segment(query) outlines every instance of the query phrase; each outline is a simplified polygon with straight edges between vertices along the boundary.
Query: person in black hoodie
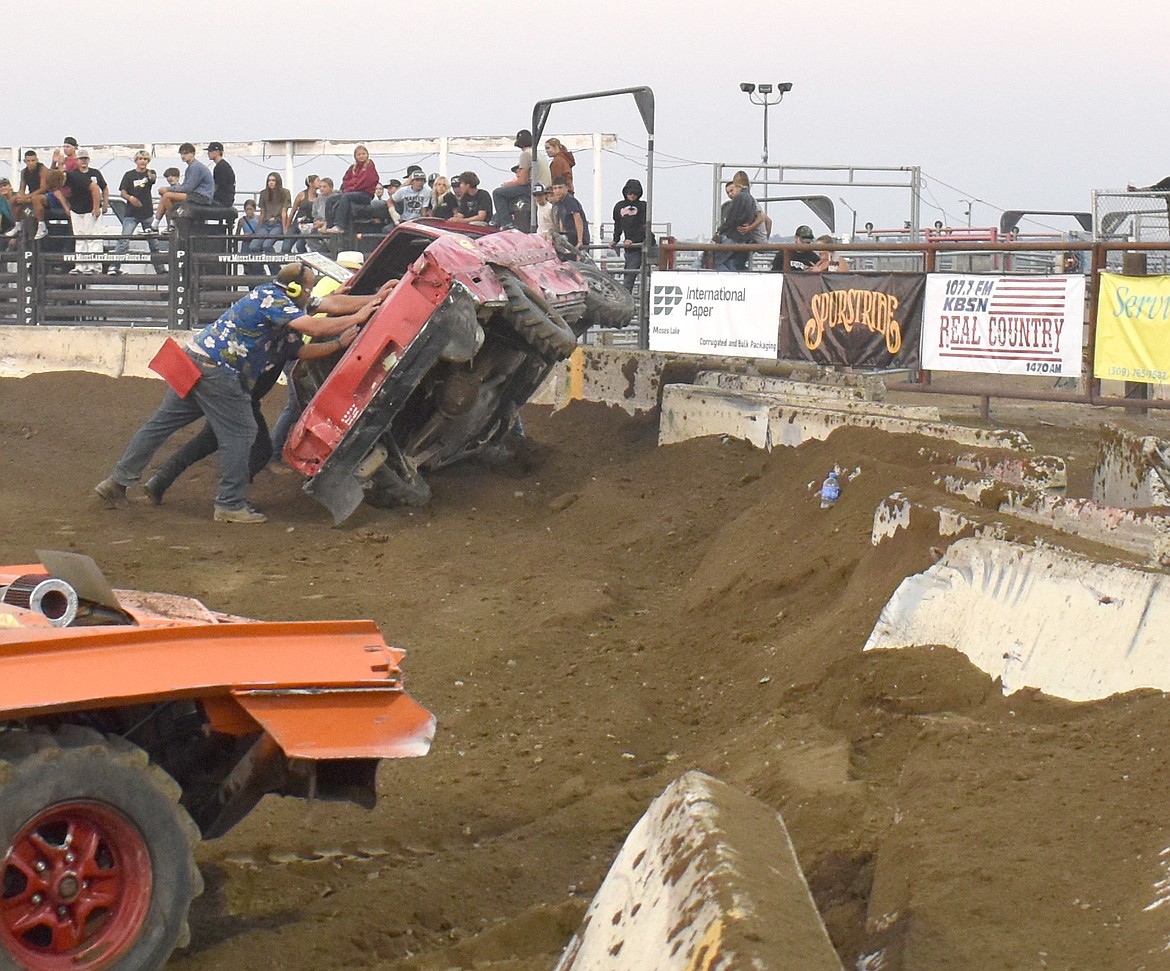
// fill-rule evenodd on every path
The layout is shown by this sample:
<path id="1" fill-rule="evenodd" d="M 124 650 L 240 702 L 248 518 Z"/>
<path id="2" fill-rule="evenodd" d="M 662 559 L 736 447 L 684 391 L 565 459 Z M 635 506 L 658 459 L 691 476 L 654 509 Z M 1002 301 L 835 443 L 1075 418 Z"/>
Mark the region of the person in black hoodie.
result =
<path id="1" fill-rule="evenodd" d="M 629 179 L 623 188 L 623 199 L 615 204 L 613 211 L 614 234 L 611 246 L 615 250 L 623 250 L 625 263 L 624 284 L 631 293 L 643 261 L 643 244 L 646 239 L 646 203 L 642 200 L 643 188 L 639 180 Z M 619 248 L 619 242 L 624 235 L 625 239 Z"/>

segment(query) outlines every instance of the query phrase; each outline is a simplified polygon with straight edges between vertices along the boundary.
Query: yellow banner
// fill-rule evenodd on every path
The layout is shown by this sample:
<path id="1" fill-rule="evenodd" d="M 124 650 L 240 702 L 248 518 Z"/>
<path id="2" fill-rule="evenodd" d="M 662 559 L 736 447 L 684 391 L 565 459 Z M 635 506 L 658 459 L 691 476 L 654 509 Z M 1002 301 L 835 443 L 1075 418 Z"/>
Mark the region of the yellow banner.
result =
<path id="1" fill-rule="evenodd" d="M 1094 377 L 1143 383 L 1170 383 L 1170 276 L 1126 276 L 1102 273 L 1100 279 L 1095 348 Z"/>

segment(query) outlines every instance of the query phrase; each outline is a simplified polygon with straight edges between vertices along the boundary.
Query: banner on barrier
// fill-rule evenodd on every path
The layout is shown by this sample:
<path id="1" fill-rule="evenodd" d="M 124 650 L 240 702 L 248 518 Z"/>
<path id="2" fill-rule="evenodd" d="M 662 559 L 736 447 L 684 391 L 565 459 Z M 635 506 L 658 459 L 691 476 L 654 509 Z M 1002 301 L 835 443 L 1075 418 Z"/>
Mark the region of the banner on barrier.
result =
<path id="1" fill-rule="evenodd" d="M 649 320 L 649 348 L 653 351 L 776 359 L 782 277 L 775 274 L 658 271 L 652 275 Z"/>
<path id="2" fill-rule="evenodd" d="M 1094 362 L 1094 377 L 1144 383 L 1170 383 L 1170 276 L 1126 276 L 1102 273 L 1100 279 Z"/>
<path id="3" fill-rule="evenodd" d="M 925 369 L 1018 375 L 1078 375 L 1081 369 L 1085 282 L 1082 275 L 1054 276 L 1000 276 L 965 274 L 930 274 L 926 283 L 922 337 L 922 365 Z"/>
<path id="4" fill-rule="evenodd" d="M 782 308 L 781 353 L 785 359 L 809 360 L 818 364 L 872 368 L 918 368 L 924 274 L 785 273 Z"/>

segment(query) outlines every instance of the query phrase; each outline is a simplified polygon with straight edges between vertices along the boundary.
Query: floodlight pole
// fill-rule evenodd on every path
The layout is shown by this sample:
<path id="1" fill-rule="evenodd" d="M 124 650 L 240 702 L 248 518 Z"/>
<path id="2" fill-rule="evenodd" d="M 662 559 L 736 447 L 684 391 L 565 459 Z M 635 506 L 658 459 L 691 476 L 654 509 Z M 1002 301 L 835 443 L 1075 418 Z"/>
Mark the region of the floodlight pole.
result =
<path id="1" fill-rule="evenodd" d="M 767 166 L 769 158 L 768 135 L 768 110 L 770 106 L 778 104 L 782 101 L 785 94 L 791 90 L 793 86 L 791 82 L 782 82 L 775 85 L 768 83 L 752 84 L 754 83 L 740 83 L 740 90 L 747 94 L 752 103 L 763 107 L 763 146 L 762 165 Z M 774 91 L 775 97 L 771 97 Z"/>

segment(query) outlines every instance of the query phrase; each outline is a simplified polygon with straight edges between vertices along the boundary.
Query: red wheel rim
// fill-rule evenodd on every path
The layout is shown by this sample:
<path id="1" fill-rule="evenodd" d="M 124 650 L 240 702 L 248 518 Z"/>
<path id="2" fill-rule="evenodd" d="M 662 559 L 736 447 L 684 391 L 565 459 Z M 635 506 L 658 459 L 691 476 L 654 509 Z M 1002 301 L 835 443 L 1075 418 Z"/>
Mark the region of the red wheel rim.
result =
<path id="1" fill-rule="evenodd" d="M 0 942 L 19 964 L 34 971 L 92 971 L 112 963 L 132 945 L 142 928 L 150 903 L 152 883 L 149 852 L 140 831 L 120 813 L 107 805 L 86 801 L 58 804 L 39 813 L 18 833 L 5 853 L 0 871 Z"/>

